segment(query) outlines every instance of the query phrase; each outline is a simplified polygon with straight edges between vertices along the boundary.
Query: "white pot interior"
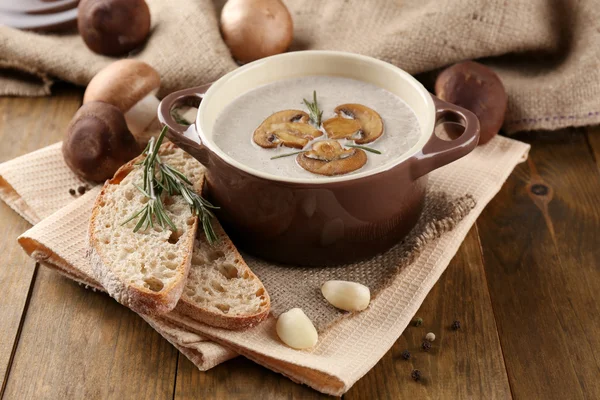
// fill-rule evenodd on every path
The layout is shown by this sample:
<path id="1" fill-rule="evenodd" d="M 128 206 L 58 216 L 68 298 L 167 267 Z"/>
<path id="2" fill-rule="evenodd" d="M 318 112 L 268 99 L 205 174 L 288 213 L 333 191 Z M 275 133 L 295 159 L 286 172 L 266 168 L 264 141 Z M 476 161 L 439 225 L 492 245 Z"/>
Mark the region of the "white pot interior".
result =
<path id="1" fill-rule="evenodd" d="M 275 180 L 317 184 L 355 179 L 391 168 L 413 155 L 424 146 L 431 136 L 435 125 L 435 108 L 432 98 L 424 87 L 408 73 L 392 65 L 376 59 L 351 53 L 324 51 L 302 51 L 282 54 L 253 62 L 237 69 L 219 79 L 206 93 L 199 109 L 196 123 L 202 143 L 230 164 L 251 174 L 265 178 Z M 212 139 L 213 126 L 221 111 L 232 101 L 239 96 L 259 86 L 283 79 L 307 75 L 325 75 L 345 77 L 364 81 L 385 89 L 398 96 L 408 104 L 416 114 L 421 132 L 420 140 L 407 152 L 400 156 L 396 162 L 363 173 L 313 180 L 309 179 L 285 178 L 268 174 L 248 167 L 231 158 L 215 145 Z"/>

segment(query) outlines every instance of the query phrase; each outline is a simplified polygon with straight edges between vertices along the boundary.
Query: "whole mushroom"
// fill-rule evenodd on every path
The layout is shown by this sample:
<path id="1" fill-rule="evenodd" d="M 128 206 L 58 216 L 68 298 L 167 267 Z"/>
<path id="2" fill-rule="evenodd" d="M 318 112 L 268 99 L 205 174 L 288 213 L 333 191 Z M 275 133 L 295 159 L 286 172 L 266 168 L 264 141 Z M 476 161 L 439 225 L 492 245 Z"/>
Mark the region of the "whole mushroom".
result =
<path id="1" fill-rule="evenodd" d="M 79 32 L 87 46 L 93 51 L 100 54 L 110 56 L 117 56 L 125 54 L 140 46 L 146 39 L 150 31 L 151 19 L 149 8 L 144 0 L 81 0 L 78 7 L 78 19 L 77 23 Z"/>
<path id="2" fill-rule="evenodd" d="M 157 110 L 160 102 L 155 95 L 160 86 L 160 75 L 156 70 L 146 63 L 138 60 L 130 59 L 123 59 L 110 64 L 98 72 L 89 83 L 84 94 L 83 104 L 100 101 L 114 105 L 125 115 L 125 119 L 131 132 L 143 146 L 158 129 Z M 156 126 L 155 130 L 150 129 Z"/>
<path id="3" fill-rule="evenodd" d="M 471 61 L 466 61 L 454 65 L 441 72 L 435 83 L 436 96 L 443 100 L 470 110 L 479 118 L 481 130 L 479 144 L 485 144 L 495 136 L 502 127 L 507 107 L 507 95 L 504 87 L 499 77 L 489 68 L 479 63 Z M 453 136 L 461 132 L 456 132 L 450 123 L 446 129 Z"/>
<path id="4" fill-rule="evenodd" d="M 223 8 L 220 21 L 223 38 L 229 48 L 232 55 L 239 62 L 246 63 L 284 52 L 291 44 L 293 37 L 293 22 L 287 7 L 279 0 L 229 0 Z"/>
<path id="5" fill-rule="evenodd" d="M 62 145 L 62 149 L 64 160 L 71 170 L 84 179 L 97 182 L 101 182 L 112 177 L 119 167 L 139 155 L 142 150 L 128 129 L 123 114 L 115 106 L 101 102 L 92 102 L 83 105 L 76 113 L 71 121 Z"/>

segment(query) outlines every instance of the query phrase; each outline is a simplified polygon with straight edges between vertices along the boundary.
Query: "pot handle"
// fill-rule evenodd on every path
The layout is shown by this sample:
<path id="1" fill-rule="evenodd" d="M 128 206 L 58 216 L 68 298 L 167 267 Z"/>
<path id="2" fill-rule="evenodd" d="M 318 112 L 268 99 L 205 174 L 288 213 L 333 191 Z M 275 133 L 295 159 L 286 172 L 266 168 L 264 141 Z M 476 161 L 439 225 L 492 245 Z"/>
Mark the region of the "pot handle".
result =
<path id="1" fill-rule="evenodd" d="M 209 155 L 207 148 L 203 145 L 197 132 L 193 132 L 195 135 L 189 135 L 190 129 L 195 128 L 195 122 L 190 126 L 179 124 L 173 117 L 171 113 L 173 109 L 178 106 L 185 105 L 186 103 L 202 101 L 205 93 L 212 84 L 208 84 L 200 86 L 186 89 L 174 92 L 163 98 L 158 107 L 158 120 L 169 128 L 166 135 L 169 140 L 205 165 L 208 163 Z"/>
<path id="2" fill-rule="evenodd" d="M 432 95 L 433 100 L 436 108 L 436 119 L 435 126 L 445 122 L 453 122 L 458 123 L 464 127 L 464 131 L 460 137 L 449 141 L 440 139 L 434 132 L 429 140 L 418 154 L 414 156 L 414 161 L 412 172 L 415 179 L 452 162 L 470 153 L 478 144 L 480 132 L 480 124 L 478 119 L 475 114 L 463 108 L 441 100 Z"/>

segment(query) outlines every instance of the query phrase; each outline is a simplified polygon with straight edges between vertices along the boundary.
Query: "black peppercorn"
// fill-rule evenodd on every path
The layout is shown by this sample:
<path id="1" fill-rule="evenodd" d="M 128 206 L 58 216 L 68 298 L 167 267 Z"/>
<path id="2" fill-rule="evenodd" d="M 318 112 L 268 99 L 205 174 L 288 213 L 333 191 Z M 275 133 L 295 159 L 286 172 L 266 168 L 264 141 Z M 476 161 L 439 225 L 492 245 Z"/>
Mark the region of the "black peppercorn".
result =
<path id="1" fill-rule="evenodd" d="M 405 360 L 409 360 L 411 357 L 411 355 L 409 351 L 408 350 L 404 350 L 401 354 L 401 357 Z"/>
<path id="2" fill-rule="evenodd" d="M 416 381 L 422 380 L 421 379 L 421 371 L 416 369 L 411 372 L 411 378 Z"/>
<path id="3" fill-rule="evenodd" d="M 421 318 L 416 318 L 412 321 L 414 326 L 417 327 L 421 326 L 423 323 L 423 319 Z"/>
<path id="4" fill-rule="evenodd" d="M 71 188 L 70 190 L 69 188 L 69 192 L 71 196 L 75 196 L 76 195 L 76 191 L 75 190 Z"/>
<path id="5" fill-rule="evenodd" d="M 87 189 L 85 186 L 79 186 L 77 189 L 78 193 L 81 195 L 85 194 L 85 193 Z"/>
<path id="6" fill-rule="evenodd" d="M 424 351 L 428 351 L 430 350 L 432 346 L 430 342 L 426 340 L 424 340 L 421 346 Z"/>
<path id="7" fill-rule="evenodd" d="M 452 323 L 451 328 L 451 329 L 456 331 L 456 330 L 460 329 L 460 322 L 457 320 L 456 320 Z"/>

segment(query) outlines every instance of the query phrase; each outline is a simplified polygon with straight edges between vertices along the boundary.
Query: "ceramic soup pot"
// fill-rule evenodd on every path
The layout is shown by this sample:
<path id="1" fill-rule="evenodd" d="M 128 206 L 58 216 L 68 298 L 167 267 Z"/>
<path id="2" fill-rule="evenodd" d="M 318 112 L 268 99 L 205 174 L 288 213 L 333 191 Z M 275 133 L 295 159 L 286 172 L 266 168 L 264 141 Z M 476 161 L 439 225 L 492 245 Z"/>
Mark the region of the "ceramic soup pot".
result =
<path id="1" fill-rule="evenodd" d="M 207 167 L 203 195 L 219 207 L 218 218 L 236 244 L 249 253 L 277 262 L 306 265 L 327 265 L 351 262 L 370 257 L 389 248 L 400 241 L 415 225 L 423 209 L 429 172 L 465 156 L 476 147 L 479 137 L 479 122 L 476 116 L 463 108 L 441 101 L 432 95 L 410 74 L 388 63 L 362 55 L 328 51 L 305 51 L 287 53 L 259 60 L 238 68 L 212 84 L 178 91 L 165 97 L 159 107 L 159 120 L 169 127 L 168 138 Z M 363 172 L 334 177 L 306 178 L 287 178 L 252 169 L 231 158 L 213 142 L 213 127 L 220 112 L 235 98 L 259 86 L 283 79 L 307 75 L 334 75 L 361 80 L 386 89 L 403 99 L 416 114 L 422 135 L 413 147 L 390 164 Z M 170 113 L 174 107 L 201 101 L 195 123 L 188 127 L 177 123 Z M 438 138 L 434 133 L 435 125 L 449 121 L 464 125 L 464 131 L 459 138 L 449 141 Z M 249 138 L 256 127 L 248 126 Z"/>

